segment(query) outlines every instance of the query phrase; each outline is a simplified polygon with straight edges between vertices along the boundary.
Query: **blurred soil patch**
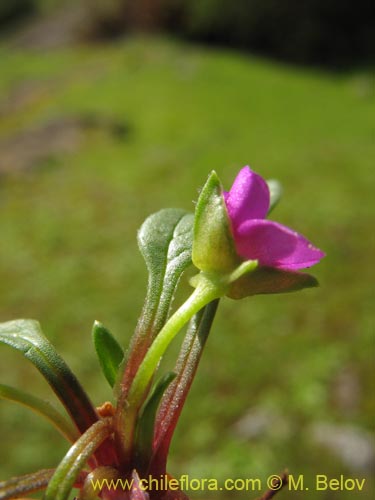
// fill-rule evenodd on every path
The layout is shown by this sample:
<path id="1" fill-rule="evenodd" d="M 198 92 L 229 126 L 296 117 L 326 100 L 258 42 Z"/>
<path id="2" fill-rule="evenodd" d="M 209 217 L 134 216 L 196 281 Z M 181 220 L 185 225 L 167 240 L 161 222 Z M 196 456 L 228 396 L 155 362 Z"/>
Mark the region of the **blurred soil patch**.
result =
<path id="1" fill-rule="evenodd" d="M 53 83 L 49 81 L 33 80 L 26 80 L 15 86 L 8 93 L 0 102 L 0 119 L 7 116 L 24 110 L 38 101 L 43 98 L 50 92 Z"/>
<path id="2" fill-rule="evenodd" d="M 131 2 L 127 0 L 81 0 L 74 2 L 68 2 L 41 15 L 35 12 L 22 24 L 10 39 L 10 47 L 26 49 L 25 48 L 44 50 L 64 47 L 78 43 L 88 43 L 113 39 L 131 32 L 153 32 L 160 29 L 164 26 L 167 13 L 164 12 L 166 5 L 163 0 L 142 0 L 138 2 Z"/>
<path id="3" fill-rule="evenodd" d="M 65 6 L 41 17 L 32 18 L 27 24 L 12 37 L 10 44 L 14 48 L 47 49 L 61 47 L 73 44 L 87 39 L 91 30 L 91 17 L 86 6 L 81 1 L 73 4 Z"/>
<path id="4" fill-rule="evenodd" d="M 79 149 L 89 132 L 97 130 L 105 132 L 115 139 L 122 140 L 128 131 L 128 126 L 114 119 L 101 116 L 74 116 L 53 119 L 44 124 L 20 131 L 7 138 L 0 140 L 0 174 L 19 173 L 29 171 L 54 161 L 61 155 L 72 153 Z"/>
<path id="5" fill-rule="evenodd" d="M 116 38 L 131 30 L 131 26 L 140 28 L 147 31 L 152 29 L 154 18 L 158 18 L 157 12 L 160 10 L 160 6 L 155 4 L 151 1 L 142 2 L 141 8 L 135 9 L 129 7 L 128 1 L 118 0 L 107 0 L 103 2 L 99 0 L 82 0 L 75 2 L 68 2 L 62 6 L 53 9 L 49 12 L 42 15 L 36 15 L 29 17 L 28 21 L 23 23 L 10 39 L 10 46 L 15 48 L 45 50 L 69 46 L 78 43 L 88 43 Z M 133 10 L 142 12 L 134 17 Z"/>

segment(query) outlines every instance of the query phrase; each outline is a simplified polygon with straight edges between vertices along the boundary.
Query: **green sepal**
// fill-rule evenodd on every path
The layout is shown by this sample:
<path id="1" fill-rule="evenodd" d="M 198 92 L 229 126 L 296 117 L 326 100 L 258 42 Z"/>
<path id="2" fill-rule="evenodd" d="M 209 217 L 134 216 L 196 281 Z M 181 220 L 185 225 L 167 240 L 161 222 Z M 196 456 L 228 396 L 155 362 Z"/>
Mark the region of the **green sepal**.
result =
<path id="1" fill-rule="evenodd" d="M 283 192 L 281 184 L 277 180 L 271 179 L 266 181 L 270 192 L 270 206 L 268 211 L 268 215 L 272 212 L 275 207 L 279 202 L 281 198 Z"/>
<path id="2" fill-rule="evenodd" d="M 19 403 L 47 419 L 67 440 L 74 442 L 79 436 L 76 430 L 69 421 L 48 402 L 18 389 L 0 383 L 0 398 L 3 399 Z"/>
<path id="3" fill-rule="evenodd" d="M 258 260 L 248 260 L 241 263 L 233 270 L 229 273 L 224 274 L 222 273 L 213 273 L 201 272 L 193 276 L 189 281 L 190 285 L 196 288 L 205 283 L 209 285 L 217 290 L 217 297 L 221 297 L 228 294 L 228 292 L 233 284 L 238 282 L 239 280 L 248 275 L 254 273 L 258 266 Z"/>
<path id="4" fill-rule="evenodd" d="M 135 449 L 136 455 L 137 470 L 141 472 L 146 472 L 146 469 L 149 464 L 152 457 L 153 451 L 154 428 L 157 411 L 161 400 L 167 388 L 177 375 L 173 372 L 168 372 L 156 382 L 142 408 L 137 422 L 136 441 Z"/>
<path id="5" fill-rule="evenodd" d="M 192 258 L 195 266 L 202 271 L 209 273 L 226 273 L 230 272 L 240 264 L 241 260 L 236 252 L 234 239 L 232 233 L 231 224 L 226 207 L 221 183 L 215 171 L 213 171 L 210 175 L 200 194 L 196 207 L 195 214 L 193 248 Z"/>
<path id="6" fill-rule="evenodd" d="M 61 401 L 70 415 L 80 432 L 85 432 L 85 430 L 98 420 L 96 412 L 87 395 L 68 366 L 42 332 L 39 323 L 34 320 L 21 319 L 0 324 L 0 342 L 9 345 L 22 353 L 28 360 L 32 362 L 45 378 Z"/>
<path id="7" fill-rule="evenodd" d="M 117 377 L 118 369 L 124 357 L 124 353 L 120 345 L 110 332 L 99 322 L 95 320 L 92 331 L 92 335 L 95 348 L 101 368 L 110 386 L 113 387 Z"/>
<path id="8" fill-rule="evenodd" d="M 285 293 L 318 286 L 318 282 L 315 277 L 306 273 L 293 272 L 285 271 L 273 268 L 263 267 L 259 267 L 249 274 L 245 274 L 230 285 L 226 295 L 233 299 L 239 299 L 253 295 L 262 294 Z"/>

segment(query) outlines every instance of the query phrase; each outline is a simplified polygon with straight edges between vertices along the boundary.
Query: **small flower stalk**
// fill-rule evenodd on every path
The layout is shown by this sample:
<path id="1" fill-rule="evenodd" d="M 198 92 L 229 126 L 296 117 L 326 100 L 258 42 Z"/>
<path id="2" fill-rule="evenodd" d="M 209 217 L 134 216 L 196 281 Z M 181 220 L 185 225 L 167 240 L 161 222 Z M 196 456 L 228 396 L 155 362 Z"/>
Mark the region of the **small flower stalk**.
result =
<path id="1" fill-rule="evenodd" d="M 19 351 L 41 372 L 70 416 L 69 421 L 50 404 L 15 388 L 0 384 L 0 397 L 22 404 L 49 420 L 70 443 L 70 448 L 59 464 L 52 464 L 53 468 L 0 482 L 0 500 L 25 497 L 41 490 L 44 500 L 67 500 L 73 489 L 78 500 L 183 500 L 188 498 L 167 470 L 170 443 L 197 368 L 221 298 L 239 299 L 253 295 L 290 292 L 318 285 L 315 278 L 301 270 L 316 265 L 325 255 L 303 236 L 287 227 L 266 218 L 277 202 L 280 194 L 279 185 L 274 181 L 267 182 L 248 167 L 244 167 L 237 176 L 230 190 L 225 192 L 217 175 L 213 171 L 202 189 L 193 214 L 177 209 L 165 209 L 149 217 L 138 232 L 138 243 L 149 273 L 148 286 L 144 306 L 128 350 L 99 322 L 94 323 L 92 335 L 100 366 L 113 392 L 111 401 L 96 408 L 70 369 L 41 331 L 40 324 L 32 320 L 15 320 L 0 325 L 0 341 Z M 158 376 L 158 366 L 170 343 L 187 326 L 175 367 L 162 376 Z M 196 267 L 196 273 L 190 281 L 193 288 L 190 296 L 170 315 L 173 298 L 180 279 L 189 266 Z M 161 481 L 164 488 L 153 488 L 148 478 Z"/>

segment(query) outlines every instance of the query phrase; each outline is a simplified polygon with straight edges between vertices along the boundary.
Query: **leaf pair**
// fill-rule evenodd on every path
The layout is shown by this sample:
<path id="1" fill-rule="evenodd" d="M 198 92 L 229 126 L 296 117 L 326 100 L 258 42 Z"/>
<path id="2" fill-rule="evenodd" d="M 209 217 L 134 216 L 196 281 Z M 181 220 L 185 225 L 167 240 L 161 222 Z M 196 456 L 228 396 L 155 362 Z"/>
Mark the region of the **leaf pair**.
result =
<path id="1" fill-rule="evenodd" d="M 64 406 L 78 430 L 78 434 L 83 434 L 99 421 L 97 413 L 86 393 L 68 366 L 42 332 L 39 323 L 34 320 L 22 319 L 0 324 L 0 342 L 9 345 L 23 354 L 25 358 L 32 362 L 45 378 Z M 50 405 L 33 396 L 3 385 L 2 390 L 3 396 L 23 404 L 38 412 L 51 421 L 62 433 L 66 434 L 69 440 L 75 440 L 76 434 L 64 417 Z M 104 465 L 111 463 L 115 460 L 113 446 L 108 442 L 96 450 L 96 458 Z"/>
<path id="2" fill-rule="evenodd" d="M 0 342 L 8 345 L 19 351 L 40 371 L 61 401 L 71 417 L 78 430 L 82 433 L 98 420 L 96 412 L 87 395 L 68 366 L 42 332 L 39 323 L 34 320 L 21 319 L 0 324 Z M 26 397 L 18 394 L 21 399 Z"/>
<path id="3" fill-rule="evenodd" d="M 149 273 L 147 291 L 144 307 L 138 323 L 136 331 L 132 339 L 123 378 L 121 382 L 121 388 L 123 392 L 127 392 L 136 373 L 150 345 L 160 331 L 168 318 L 172 302 L 178 282 L 182 274 L 191 264 L 193 219 L 193 215 L 183 210 L 177 209 L 164 209 L 152 215 L 145 220 L 138 233 L 138 245 L 143 256 Z"/>
<path id="4" fill-rule="evenodd" d="M 49 484 L 46 498 L 57 500 L 66 499 L 85 462 L 89 459 L 93 452 L 97 450 L 98 458 L 102 457 L 104 461 L 108 459 L 108 452 L 105 448 L 99 451 L 98 447 L 109 435 L 108 424 L 98 420 L 97 414 L 87 395 L 70 369 L 41 331 L 39 323 L 33 320 L 18 320 L 0 324 L 0 342 L 9 345 L 23 354 L 25 358 L 32 362 L 46 379 L 69 413 L 79 432 L 75 431 L 66 419 L 48 403 L 34 396 L 13 388 L 4 385 L 0 385 L 0 396 L 27 406 L 49 420 L 71 441 L 76 441 L 68 453 L 69 459 L 64 459 L 56 471 L 43 471 L 6 482 L 0 484 L 0 498 L 14 498 L 15 494 L 26 493 L 45 488 Z M 83 434 L 80 439 L 79 433 Z"/>

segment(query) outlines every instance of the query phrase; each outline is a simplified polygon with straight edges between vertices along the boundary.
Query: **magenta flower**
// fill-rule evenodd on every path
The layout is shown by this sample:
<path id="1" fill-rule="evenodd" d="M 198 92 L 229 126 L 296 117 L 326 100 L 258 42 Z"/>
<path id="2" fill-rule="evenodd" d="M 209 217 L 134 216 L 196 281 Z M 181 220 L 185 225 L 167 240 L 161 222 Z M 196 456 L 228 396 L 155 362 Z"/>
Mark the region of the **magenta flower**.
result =
<path id="1" fill-rule="evenodd" d="M 223 192 L 229 217 L 232 224 L 232 228 L 235 245 L 238 255 L 247 260 L 258 260 L 259 266 L 271 267 L 281 270 L 292 271 L 310 267 L 319 262 L 326 254 L 314 246 L 302 235 L 276 222 L 265 219 L 270 207 L 270 192 L 267 184 L 263 178 L 254 172 L 248 167 L 244 167 L 237 176 L 229 192 Z"/>

